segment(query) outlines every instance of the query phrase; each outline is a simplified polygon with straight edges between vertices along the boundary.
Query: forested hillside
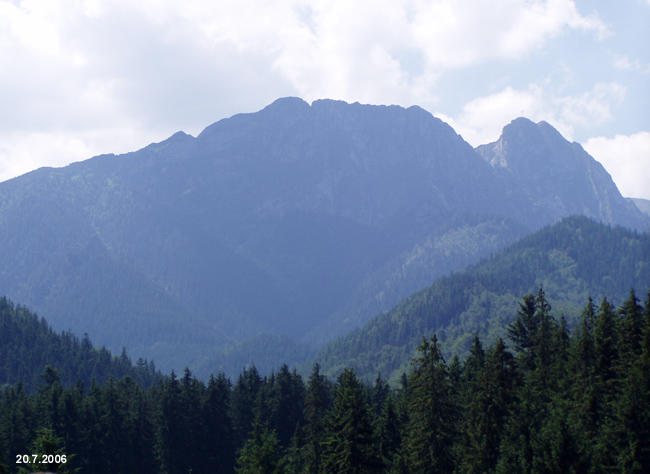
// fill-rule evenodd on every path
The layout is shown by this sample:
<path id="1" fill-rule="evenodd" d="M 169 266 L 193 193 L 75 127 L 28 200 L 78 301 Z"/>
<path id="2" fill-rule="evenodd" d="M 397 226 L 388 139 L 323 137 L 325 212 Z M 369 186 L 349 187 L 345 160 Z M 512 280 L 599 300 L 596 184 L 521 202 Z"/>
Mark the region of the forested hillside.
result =
<path id="1" fill-rule="evenodd" d="M 316 364 L 307 382 L 284 366 L 270 376 L 262 377 L 253 366 L 243 371 L 234 383 L 221 374 L 204 383 L 187 371 L 179 380 L 173 373 L 161 383 L 145 389 L 129 377 L 84 389 L 79 386 L 64 388 L 53 371 L 36 394 L 28 395 L 20 385 L 0 389 L 0 462 L 7 467 L 61 472 L 106 473 L 135 473 L 238 472 L 242 473 L 355 472 L 361 473 L 470 472 L 648 472 L 650 468 L 650 292 L 642 307 L 633 291 L 617 309 L 604 298 L 597 304 L 588 299 L 581 312 L 573 316 L 579 323 L 572 333 L 550 307 L 542 289 L 519 301 L 516 318 L 508 327 L 508 336 L 485 348 L 478 337 L 473 339 L 469 356 L 462 363 L 455 357 L 446 362 L 436 336 L 421 338 L 408 372 L 402 375 L 400 388 L 392 389 L 379 377 L 372 386 L 363 384 L 352 369 L 344 369 L 334 384 L 324 377 Z M 32 457 L 17 454 L 53 455 L 48 463 L 34 463 Z"/>
<path id="2" fill-rule="evenodd" d="M 413 354 L 413 349 L 422 336 L 438 333 L 441 348 L 445 354 L 467 354 L 474 334 L 491 343 L 505 336 L 505 329 L 515 316 L 518 297 L 542 285 L 557 314 L 564 315 L 570 325 L 575 324 L 576 310 L 588 296 L 598 299 L 607 294 L 616 302 L 624 300 L 630 288 L 650 289 L 650 235 L 637 233 L 620 227 L 612 228 L 583 217 L 571 217 L 525 238 L 477 265 L 437 280 L 434 284 L 407 299 L 388 312 L 377 316 L 363 327 L 328 345 L 316 357 L 327 374 L 335 374 L 347 367 L 355 367 L 361 377 L 373 378 L 378 372 L 394 380 L 405 367 Z"/>
<path id="3" fill-rule="evenodd" d="M 506 126 L 499 142 L 475 150 L 446 123 L 419 107 L 376 106 L 321 99 L 310 104 L 298 98 L 282 98 L 255 113 L 239 114 L 208 126 L 196 137 L 180 132 L 129 154 L 99 156 L 61 168 L 43 168 L 0 184 L 0 286 L 4 294 L 46 316 L 54 329 L 92 334 L 96 341 L 117 353 L 124 345 L 133 356 L 151 359 L 166 370 L 188 366 L 204 378 L 216 367 L 234 373 L 261 353 L 249 350 L 261 341 L 269 347 L 283 340 L 277 351 L 261 351 L 270 366 L 277 366 L 287 357 L 304 353 L 303 343 L 316 347 L 346 333 L 447 273 L 467 267 L 525 235 L 570 214 L 579 213 L 601 221 L 646 230 L 650 219 L 623 198 L 605 169 L 575 143 L 568 142 L 548 124 L 519 119 Z"/>
<path id="4" fill-rule="evenodd" d="M 149 386 L 160 379 L 153 363 L 139 359 L 135 368 L 124 350 L 119 357 L 113 356 L 106 348 L 94 349 L 87 335 L 81 340 L 69 332 L 56 333 L 49 326 L 45 319 L 39 318 L 27 308 L 14 305 L 3 296 L 0 300 L 0 386 L 20 384 L 28 392 L 33 392 L 53 375 L 51 368 L 56 368 L 56 378 L 59 383 L 68 387 L 78 383 L 87 388 L 93 383 L 103 383 L 111 377 L 117 380 L 129 375 L 142 386 Z"/>

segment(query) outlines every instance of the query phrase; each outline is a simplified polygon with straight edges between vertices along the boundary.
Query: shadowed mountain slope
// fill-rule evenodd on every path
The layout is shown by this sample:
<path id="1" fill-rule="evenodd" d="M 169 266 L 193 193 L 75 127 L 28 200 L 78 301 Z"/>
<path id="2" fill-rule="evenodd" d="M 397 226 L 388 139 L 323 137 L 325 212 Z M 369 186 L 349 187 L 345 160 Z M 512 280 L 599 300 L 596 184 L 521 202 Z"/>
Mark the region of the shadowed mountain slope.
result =
<path id="1" fill-rule="evenodd" d="M 299 99 L 286 97 L 255 113 L 237 115 L 209 126 L 196 138 L 179 132 L 164 141 L 124 155 L 103 155 L 59 169 L 44 168 L 0 184 L 0 290 L 45 315 L 55 328 L 90 333 L 113 351 L 125 346 L 133 356 L 152 358 L 164 369 L 191 366 L 199 375 L 250 363 L 277 365 L 270 355 L 264 362 L 251 359 L 251 345 L 272 347 L 304 340 L 316 346 L 355 327 L 438 277 L 477 261 L 525 234 L 572 211 L 575 195 L 556 194 L 562 205 L 556 213 L 525 186 L 513 185 L 520 178 L 493 167 L 447 125 L 419 107 L 372 106 L 324 100 L 309 104 Z M 620 211 L 595 215 L 606 222 L 643 227 L 648 219 Z M 618 205 L 614 183 L 595 180 L 597 198 L 610 200 L 593 206 L 605 209 Z M 304 354 L 304 346 L 284 347 L 284 353 Z M 573 153 L 565 159 L 583 159 Z"/>

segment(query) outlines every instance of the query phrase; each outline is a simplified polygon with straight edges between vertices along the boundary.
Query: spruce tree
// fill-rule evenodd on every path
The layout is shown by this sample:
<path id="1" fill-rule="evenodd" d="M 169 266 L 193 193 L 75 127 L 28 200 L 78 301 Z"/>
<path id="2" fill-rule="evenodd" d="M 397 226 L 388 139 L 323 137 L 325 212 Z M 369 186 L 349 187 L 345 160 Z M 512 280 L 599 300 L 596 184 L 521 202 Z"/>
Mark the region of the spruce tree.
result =
<path id="1" fill-rule="evenodd" d="M 262 380 L 255 366 L 245 369 L 239 377 L 237 383 L 233 389 L 231 397 L 231 416 L 234 432 L 233 443 L 236 449 L 242 446 L 251 431 L 256 414 L 258 403 L 258 396 L 262 386 Z"/>
<path id="2" fill-rule="evenodd" d="M 625 355 L 621 361 L 625 370 L 632 366 L 634 362 L 641 353 L 644 324 L 642 307 L 639 304 L 633 288 L 631 289 L 629 296 L 622 304 L 618 310 L 620 317 L 619 321 L 620 327 L 619 333 L 621 338 L 620 344 L 621 348 L 621 352 Z"/>
<path id="3" fill-rule="evenodd" d="M 507 330 L 509 338 L 513 342 L 515 349 L 518 354 L 523 354 L 520 358 L 525 369 L 532 368 L 534 364 L 533 356 L 531 350 L 537 330 L 538 322 L 536 300 L 534 295 L 530 294 L 523 297 L 523 303 L 519 303 L 519 309 L 515 321 L 509 325 Z"/>
<path id="4" fill-rule="evenodd" d="M 301 377 L 294 372 L 290 372 L 287 365 L 283 364 L 280 369 L 274 380 L 271 391 L 271 404 L 270 408 L 272 425 L 276 428 L 278 438 L 282 447 L 288 447 L 291 438 L 295 432 L 297 426 L 301 425 L 303 421 L 303 413 L 304 385 Z"/>
<path id="5" fill-rule="evenodd" d="M 616 315 L 614 308 L 604 297 L 597 312 L 594 334 L 594 344 L 596 355 L 596 373 L 599 397 L 602 402 L 599 406 L 599 416 L 601 420 L 598 437 L 594 440 L 593 461 L 600 469 L 613 472 L 617 470 L 617 452 L 620 441 L 615 421 L 615 413 L 616 399 L 620 389 L 620 347 Z"/>
<path id="6" fill-rule="evenodd" d="M 211 376 L 206 389 L 202 403 L 202 417 L 207 429 L 207 434 L 203 441 L 205 464 L 210 467 L 210 472 L 232 472 L 234 463 L 233 429 L 230 414 L 230 400 L 231 382 L 221 372 L 217 377 Z"/>
<path id="7" fill-rule="evenodd" d="M 301 450 L 301 454 L 304 460 L 307 472 L 312 473 L 317 473 L 321 464 L 322 444 L 325 432 L 325 417 L 331 405 L 330 394 L 330 384 L 325 376 L 320 373 L 320 367 L 318 363 L 315 363 L 310 376 L 305 396 L 304 409 L 304 416 L 305 424 L 303 428 L 305 443 Z"/>
<path id="8" fill-rule="evenodd" d="M 406 461 L 410 471 L 417 473 L 424 472 L 452 472 L 454 465 L 452 447 L 456 435 L 457 409 L 453 395 L 447 367 L 440 351 L 436 337 L 434 334 L 430 341 L 423 338 L 422 343 L 418 348 L 418 354 L 413 361 L 414 366 L 409 379 L 408 425 L 406 433 L 405 448 Z"/>
<path id="9" fill-rule="evenodd" d="M 650 325 L 646 324 L 643 316 L 650 317 L 650 293 L 644 309 L 637 305 L 633 290 L 630 296 L 622 306 L 621 310 L 623 319 L 623 331 L 629 331 L 628 335 L 622 335 L 621 352 L 621 359 L 626 360 L 628 368 L 625 372 L 620 395 L 617 399 L 615 413 L 615 434 L 619 440 L 618 449 L 617 464 L 621 472 L 650 472 Z M 635 341 L 637 338 L 633 331 L 639 326 L 641 333 L 639 339 L 638 348 Z"/>
<path id="10" fill-rule="evenodd" d="M 352 369 L 345 369 L 339 377 L 333 406 L 326 419 L 327 432 L 322 445 L 323 449 L 321 471 L 326 472 L 349 473 L 374 473 L 382 470 L 382 465 L 376 451 L 376 443 L 369 406 L 365 396 L 363 387 Z"/>
<path id="11" fill-rule="evenodd" d="M 401 435 L 402 427 L 396 410 L 393 395 L 387 396 L 380 416 L 377 422 L 376 437 L 378 441 L 378 453 L 382 462 L 389 471 L 393 466 L 401 444 Z"/>
<path id="12" fill-rule="evenodd" d="M 513 356 L 506 350 L 503 342 L 500 338 L 490 351 L 484 366 L 477 376 L 477 382 L 473 386 L 464 411 L 464 427 L 459 459 L 460 472 L 475 473 L 490 472 L 494 470 L 498 459 L 501 440 L 501 435 L 513 398 L 515 372 Z"/>
<path id="13" fill-rule="evenodd" d="M 596 375 L 596 353 L 594 337 L 595 315 L 595 309 L 592 298 L 589 296 L 587 304 L 583 310 L 580 325 L 571 347 L 570 361 L 572 380 L 570 391 L 570 398 L 572 402 L 572 410 L 569 416 L 571 425 L 577 437 L 576 442 L 580 458 L 579 463 L 583 470 L 593 464 L 594 439 L 596 439 L 601 419 L 602 392 L 599 379 Z"/>
<path id="14" fill-rule="evenodd" d="M 236 472 L 242 474 L 279 474 L 282 472 L 281 465 L 282 454 L 278 439 L 274 431 L 270 431 L 262 425 L 259 417 L 254 420 L 253 427 L 250 438 L 245 443 L 237 460 Z"/>

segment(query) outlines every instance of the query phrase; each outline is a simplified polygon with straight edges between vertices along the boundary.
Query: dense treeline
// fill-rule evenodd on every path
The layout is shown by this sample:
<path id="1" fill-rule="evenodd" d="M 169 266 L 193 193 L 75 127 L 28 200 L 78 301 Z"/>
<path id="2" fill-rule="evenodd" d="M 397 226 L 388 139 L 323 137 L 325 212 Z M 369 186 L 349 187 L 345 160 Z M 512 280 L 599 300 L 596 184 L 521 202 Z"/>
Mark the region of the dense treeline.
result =
<path id="1" fill-rule="evenodd" d="M 345 369 L 333 384 L 315 366 L 306 383 L 285 365 L 278 372 L 263 378 L 253 366 L 244 370 L 234 384 L 221 374 L 203 384 L 187 370 L 180 379 L 174 374 L 146 389 L 129 377 L 99 385 L 63 387 L 56 370 L 47 367 L 39 391 L 29 396 L 21 385 L 5 388 L 0 394 L 0 451 L 4 465 L 15 466 L 16 454 L 67 454 L 66 465 L 37 467 L 95 473 L 162 472 L 325 473 L 524 472 L 650 472 L 650 292 L 642 306 L 633 291 L 618 309 L 604 299 L 597 307 L 589 298 L 575 331 L 570 334 L 564 321 L 555 318 L 542 289 L 522 299 L 515 321 L 508 328 L 508 337 L 485 349 L 475 336 L 469 356 L 462 362 L 455 356 L 449 363 L 443 358 L 436 336 L 422 340 L 409 372 L 403 375 L 399 388 L 391 388 L 378 376 L 374 384 L 365 386 L 351 369 Z"/>
<path id="2" fill-rule="evenodd" d="M 573 216 L 526 237 L 488 259 L 468 268 L 437 280 L 430 286 L 406 299 L 389 311 L 369 321 L 366 325 L 331 343 L 321 350 L 316 359 L 327 374 L 338 374 L 344 367 L 354 365 L 362 378 L 371 379 L 379 371 L 393 381 L 405 370 L 421 337 L 436 333 L 444 354 L 466 355 L 470 349 L 474 333 L 490 343 L 506 338 L 505 328 L 512 322 L 512 307 L 522 295 L 533 292 L 541 283 L 560 314 L 566 314 L 570 328 L 576 326 L 580 308 L 590 294 L 598 299 L 604 296 L 617 303 L 625 299 L 630 288 L 646 286 L 650 280 L 650 234 L 642 234 L 620 227 L 609 227 L 582 216 Z"/>
<path id="3" fill-rule="evenodd" d="M 3 296 L 0 300 L 0 387 L 20 381 L 25 391 L 32 393 L 41 383 L 40 374 L 47 365 L 56 367 L 62 384 L 67 387 L 80 382 L 87 386 L 94 380 L 98 383 L 104 383 L 110 377 L 120 379 L 127 375 L 132 377 L 139 385 L 148 386 L 160 378 L 153 363 L 142 360 L 138 361 L 135 368 L 124 350 L 119 357 L 115 357 L 105 348 L 95 349 L 87 336 L 80 340 L 71 333 L 65 332 L 58 334 L 51 329 L 45 319 L 40 319 L 25 307 L 14 305 Z"/>

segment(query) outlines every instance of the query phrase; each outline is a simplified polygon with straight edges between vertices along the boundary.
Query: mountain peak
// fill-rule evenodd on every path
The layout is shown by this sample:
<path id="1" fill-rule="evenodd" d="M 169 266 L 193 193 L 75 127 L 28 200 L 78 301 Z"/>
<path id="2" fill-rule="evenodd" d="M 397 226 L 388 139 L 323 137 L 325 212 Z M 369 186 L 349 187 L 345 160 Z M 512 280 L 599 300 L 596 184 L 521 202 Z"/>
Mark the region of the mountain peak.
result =
<path id="1" fill-rule="evenodd" d="M 503 129 L 510 127 L 533 127 L 537 124 L 530 119 L 526 117 L 521 116 L 514 119 L 507 125 Z"/>
<path id="2" fill-rule="evenodd" d="M 276 99 L 276 100 L 264 108 L 263 110 L 284 110 L 301 109 L 305 109 L 310 107 L 309 103 L 298 97 L 289 96 Z"/>
<path id="3" fill-rule="evenodd" d="M 477 147 L 476 151 L 496 170 L 509 179 L 526 194 L 537 208 L 542 209 L 553 219 L 572 214 L 582 214 L 609 223 L 617 223 L 643 229 L 647 228 L 647 219 L 633 206 L 624 200 L 606 170 L 578 144 L 569 142 L 549 122 L 541 121 L 537 123 L 520 116 L 505 126 L 499 139 L 495 142 Z"/>
<path id="4" fill-rule="evenodd" d="M 567 140 L 561 135 L 559 131 L 546 121 L 540 121 L 536 123 L 529 119 L 524 117 L 518 117 L 503 128 L 501 136 L 499 140 L 518 140 L 529 141 L 533 139 L 541 140 L 546 142 L 550 140 L 555 141 L 567 142 Z"/>

